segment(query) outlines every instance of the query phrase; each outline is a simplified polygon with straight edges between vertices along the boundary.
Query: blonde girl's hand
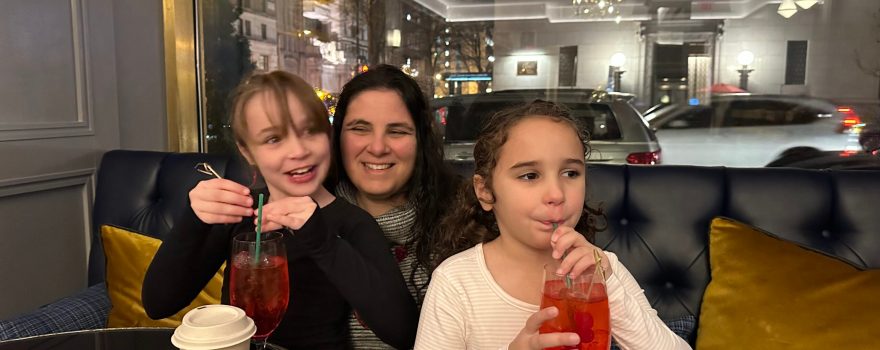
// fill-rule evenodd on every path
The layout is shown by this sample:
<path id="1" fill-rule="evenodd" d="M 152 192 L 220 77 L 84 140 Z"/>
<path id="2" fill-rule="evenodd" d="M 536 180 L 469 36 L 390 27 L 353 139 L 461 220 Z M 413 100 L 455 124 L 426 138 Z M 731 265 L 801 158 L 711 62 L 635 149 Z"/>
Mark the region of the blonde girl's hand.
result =
<path id="1" fill-rule="evenodd" d="M 243 217 L 248 217 L 253 215 L 252 205 L 253 201 L 248 188 L 231 180 L 223 179 L 212 179 L 199 182 L 189 193 L 190 205 L 197 217 L 203 222 L 209 224 L 239 223 Z"/>
<path id="2" fill-rule="evenodd" d="M 262 231 L 269 231 L 281 229 L 283 227 L 287 227 L 294 230 L 299 230 L 317 209 L 317 205 L 310 197 L 304 196 L 302 197 L 289 197 L 276 201 L 271 202 L 263 206 L 263 216 Z M 257 217 L 254 222 L 257 224 Z"/>
<path id="3" fill-rule="evenodd" d="M 549 347 L 566 346 L 573 346 L 578 344 L 580 340 L 576 333 L 550 333 L 540 334 L 539 329 L 543 322 L 550 320 L 557 316 L 559 310 L 555 307 L 549 307 L 540 310 L 532 315 L 528 318 L 524 327 L 508 346 L 508 350 L 541 350 Z"/>
<path id="4" fill-rule="evenodd" d="M 551 236 L 551 246 L 553 249 L 552 255 L 554 259 L 561 259 L 559 270 L 557 270 L 557 274 L 567 274 L 573 277 L 578 276 L 595 263 L 594 250 L 599 253 L 605 273 L 606 278 L 611 275 L 612 271 L 609 261 L 605 253 L 600 249 L 588 242 L 584 236 L 569 226 L 559 226 Z"/>

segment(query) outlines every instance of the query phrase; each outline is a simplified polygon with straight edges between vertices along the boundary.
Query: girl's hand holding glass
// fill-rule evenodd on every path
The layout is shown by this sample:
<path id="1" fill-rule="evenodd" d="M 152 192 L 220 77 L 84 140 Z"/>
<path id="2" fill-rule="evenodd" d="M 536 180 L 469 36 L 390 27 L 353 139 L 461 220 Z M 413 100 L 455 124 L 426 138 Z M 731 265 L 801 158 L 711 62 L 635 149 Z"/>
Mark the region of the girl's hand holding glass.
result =
<path id="1" fill-rule="evenodd" d="M 549 307 L 540 310 L 532 315 L 526 320 L 526 324 L 517 336 L 508 346 L 508 350 L 538 350 L 555 347 L 564 346 L 573 346 L 578 344 L 580 340 L 576 333 L 568 332 L 564 332 L 540 334 L 539 330 L 543 323 L 551 320 L 557 317 L 559 310 L 555 307 Z"/>
<path id="2" fill-rule="evenodd" d="M 271 231 L 280 229 L 286 227 L 295 230 L 300 229 L 316 211 L 318 204 L 308 196 L 303 196 L 299 197 L 288 197 L 275 201 L 269 203 L 263 206 L 263 220 L 262 227 L 264 231 Z M 255 217 L 255 224 L 257 224 L 256 219 Z"/>
<path id="3" fill-rule="evenodd" d="M 199 182 L 189 193 L 190 205 L 197 217 L 206 224 L 214 224 L 237 223 L 241 221 L 243 217 L 249 217 L 255 215 L 252 207 L 253 199 L 250 195 L 250 189 L 233 181 L 221 178 L 217 178 Z"/>

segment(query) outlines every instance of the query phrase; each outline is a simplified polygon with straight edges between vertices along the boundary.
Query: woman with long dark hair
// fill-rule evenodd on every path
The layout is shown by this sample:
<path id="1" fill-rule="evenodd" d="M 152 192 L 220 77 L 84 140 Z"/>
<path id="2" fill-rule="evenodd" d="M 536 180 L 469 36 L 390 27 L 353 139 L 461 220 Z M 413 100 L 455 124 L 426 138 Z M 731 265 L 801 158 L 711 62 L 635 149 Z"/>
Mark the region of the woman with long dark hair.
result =
<path id="1" fill-rule="evenodd" d="M 413 298 L 419 303 L 423 299 L 429 276 L 432 258 L 432 243 L 437 235 L 438 225 L 447 207 L 452 201 L 459 177 L 444 163 L 443 146 L 426 98 L 416 81 L 395 67 L 381 64 L 354 78 L 344 86 L 339 98 L 333 123 L 333 155 L 338 161 L 335 176 L 331 176 L 327 187 L 337 194 L 369 212 L 377 221 L 391 244 Z M 357 310 L 350 321 L 352 342 L 355 348 L 364 349 L 388 347 L 358 321 Z"/>

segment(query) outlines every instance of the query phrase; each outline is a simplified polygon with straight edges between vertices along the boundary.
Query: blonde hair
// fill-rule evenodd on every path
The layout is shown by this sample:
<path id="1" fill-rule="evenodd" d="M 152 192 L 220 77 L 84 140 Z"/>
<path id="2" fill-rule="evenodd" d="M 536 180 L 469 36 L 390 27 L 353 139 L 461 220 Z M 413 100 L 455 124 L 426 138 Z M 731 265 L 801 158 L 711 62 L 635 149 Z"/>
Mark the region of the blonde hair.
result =
<path id="1" fill-rule="evenodd" d="M 283 71 L 274 71 L 272 72 L 255 74 L 246 79 L 237 87 L 232 96 L 232 110 L 230 121 L 235 141 L 240 147 L 246 147 L 247 119 L 244 115 L 245 105 L 257 95 L 264 92 L 268 94 L 275 103 L 280 114 L 273 117 L 273 125 L 279 128 L 283 134 L 280 136 L 286 136 L 286 133 L 293 125 L 288 105 L 288 94 L 291 94 L 301 102 L 309 120 L 308 124 L 297 127 L 307 127 L 315 131 L 323 132 L 331 136 L 331 128 L 327 109 L 315 92 L 312 86 L 296 75 Z"/>

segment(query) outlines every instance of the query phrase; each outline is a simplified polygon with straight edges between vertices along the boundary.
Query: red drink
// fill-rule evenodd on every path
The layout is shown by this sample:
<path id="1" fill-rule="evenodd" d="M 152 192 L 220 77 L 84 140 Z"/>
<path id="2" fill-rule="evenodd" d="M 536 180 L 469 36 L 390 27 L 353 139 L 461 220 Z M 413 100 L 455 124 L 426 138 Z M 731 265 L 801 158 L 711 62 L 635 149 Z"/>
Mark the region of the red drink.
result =
<path id="1" fill-rule="evenodd" d="M 580 338 L 580 344 L 576 346 L 551 347 L 547 349 L 554 350 L 574 349 L 585 350 L 608 350 L 610 345 L 610 318 L 607 294 L 604 285 L 597 283 L 590 288 L 588 283 L 584 282 L 575 283 L 571 289 L 567 288 L 563 280 L 547 280 L 545 284 L 541 305 L 541 309 L 555 305 L 559 311 L 558 316 L 554 319 L 544 322 L 540 328 L 540 333 L 567 332 L 573 332 L 578 334 Z M 590 295 L 585 295 L 588 289 Z"/>
<path id="2" fill-rule="evenodd" d="M 253 319 L 258 330 L 252 338 L 258 341 L 262 341 L 271 334 L 280 322 L 287 308 L 289 300 L 289 281 L 287 261 L 285 257 L 273 256 L 263 256 L 263 260 L 256 265 L 252 259 L 246 252 L 241 252 L 234 257 L 230 274 L 230 303 L 244 310 L 247 315 Z"/>

